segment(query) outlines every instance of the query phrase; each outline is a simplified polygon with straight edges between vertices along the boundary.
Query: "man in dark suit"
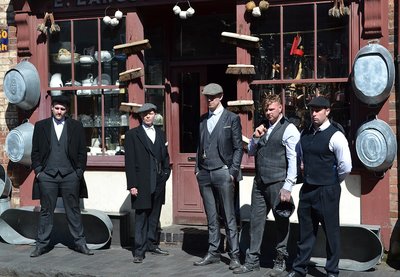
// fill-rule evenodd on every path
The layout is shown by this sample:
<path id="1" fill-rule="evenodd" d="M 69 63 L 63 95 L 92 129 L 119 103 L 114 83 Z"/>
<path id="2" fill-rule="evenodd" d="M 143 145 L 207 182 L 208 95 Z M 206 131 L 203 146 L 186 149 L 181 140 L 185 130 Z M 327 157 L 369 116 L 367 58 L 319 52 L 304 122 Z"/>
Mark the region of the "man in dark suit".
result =
<path id="1" fill-rule="evenodd" d="M 33 186 L 33 199 L 40 199 L 40 203 L 41 207 L 40 212 L 37 241 L 35 250 L 31 253 L 30 257 L 37 257 L 49 250 L 50 237 L 53 225 L 54 212 L 58 195 L 62 197 L 64 205 L 70 232 L 74 239 L 75 250 L 87 255 L 93 255 L 93 253 L 87 246 L 82 223 L 80 210 L 79 197 L 88 198 L 86 185 L 83 174 L 86 167 L 87 155 L 84 130 L 81 123 L 67 116 L 70 100 L 66 95 L 52 97 L 51 107 L 52 117 L 36 122 L 34 129 L 32 143 L 32 167 L 35 173 L 35 180 Z"/>
<path id="2" fill-rule="evenodd" d="M 147 251 L 157 255 L 169 255 L 167 251 L 160 249 L 157 229 L 160 217 L 161 208 L 165 200 L 165 190 L 166 182 L 170 175 L 170 167 L 168 150 L 164 132 L 153 124 L 157 109 L 156 106 L 150 103 L 145 103 L 138 111 L 141 118 L 141 125 L 128 131 L 125 138 L 125 166 L 127 181 L 127 188 L 131 194 L 132 208 L 135 209 L 135 241 L 133 249 L 134 263 L 142 263 Z"/>
<path id="3" fill-rule="evenodd" d="M 242 144 L 242 129 L 239 116 L 225 109 L 221 102 L 223 95 L 223 90 L 221 86 L 214 83 L 210 83 L 204 87 L 202 93 L 207 97 L 209 112 L 203 115 L 200 120 L 199 141 L 196 160 L 196 165 L 195 172 L 203 201 L 207 218 L 209 236 L 208 243 L 209 245 L 208 252 L 201 260 L 194 263 L 197 267 L 219 262 L 220 260 L 220 253 L 219 249 L 221 237 L 218 210 L 218 205 L 223 211 L 220 216 L 224 217 L 227 239 L 230 248 L 229 253 L 231 260 L 229 267 L 230 270 L 240 267 L 238 235 L 234 203 L 234 191 L 235 181 L 241 181 L 241 175 L 240 167 L 243 153 Z"/>

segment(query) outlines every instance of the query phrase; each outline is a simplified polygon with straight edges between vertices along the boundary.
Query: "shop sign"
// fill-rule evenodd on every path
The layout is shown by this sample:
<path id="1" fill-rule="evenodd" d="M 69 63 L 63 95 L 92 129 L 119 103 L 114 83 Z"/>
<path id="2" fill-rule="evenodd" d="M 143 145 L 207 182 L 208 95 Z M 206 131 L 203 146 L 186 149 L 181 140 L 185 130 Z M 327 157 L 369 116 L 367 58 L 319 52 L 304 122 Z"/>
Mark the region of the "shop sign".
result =
<path id="1" fill-rule="evenodd" d="M 107 5 L 115 3 L 134 2 L 138 1 L 136 0 L 75 0 L 74 6 L 77 7 L 85 7 L 103 5 Z M 54 0 L 54 8 L 59 8 L 70 7 L 72 1 L 68 0 Z"/>
<path id="2" fill-rule="evenodd" d="M 8 29 L 6 28 L 1 28 L 0 31 L 0 52 L 7 52 L 8 50 Z"/>

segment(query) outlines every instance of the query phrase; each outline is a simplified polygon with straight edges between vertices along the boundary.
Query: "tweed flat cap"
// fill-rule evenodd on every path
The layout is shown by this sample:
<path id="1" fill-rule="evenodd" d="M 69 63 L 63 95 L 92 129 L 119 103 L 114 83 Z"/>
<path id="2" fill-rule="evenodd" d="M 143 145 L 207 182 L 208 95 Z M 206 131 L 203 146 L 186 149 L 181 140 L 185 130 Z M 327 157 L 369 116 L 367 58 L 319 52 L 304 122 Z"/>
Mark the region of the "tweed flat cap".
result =
<path id="1" fill-rule="evenodd" d="M 322 96 L 319 96 L 314 98 L 308 103 L 308 107 L 313 107 L 326 108 L 330 108 L 330 103 L 328 99 Z"/>
<path id="2" fill-rule="evenodd" d="M 52 96 L 51 99 L 51 105 L 60 104 L 69 107 L 70 105 L 70 98 L 68 96 L 64 95 L 58 95 L 56 96 Z"/>
<path id="3" fill-rule="evenodd" d="M 202 94 L 205 95 L 216 95 L 222 93 L 223 93 L 223 91 L 222 87 L 218 84 L 214 83 L 211 83 L 207 85 L 203 88 Z"/>
<path id="4" fill-rule="evenodd" d="M 150 103 L 145 103 L 138 109 L 137 113 L 142 113 L 147 112 L 152 110 L 157 111 L 157 107 L 154 104 Z"/>

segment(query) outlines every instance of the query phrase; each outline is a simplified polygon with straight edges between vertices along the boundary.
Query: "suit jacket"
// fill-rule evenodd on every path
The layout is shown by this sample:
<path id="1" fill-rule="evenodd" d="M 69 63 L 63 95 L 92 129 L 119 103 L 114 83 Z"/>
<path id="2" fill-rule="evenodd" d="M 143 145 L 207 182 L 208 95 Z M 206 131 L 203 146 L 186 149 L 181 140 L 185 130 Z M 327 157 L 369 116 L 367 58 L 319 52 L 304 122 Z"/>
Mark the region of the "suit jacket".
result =
<path id="1" fill-rule="evenodd" d="M 66 117 L 64 128 L 67 128 L 68 151 L 67 155 L 72 166 L 76 173 L 80 178 L 80 189 L 79 198 L 87 198 L 88 194 L 85 180 L 83 174 L 86 168 L 87 158 L 87 152 L 84 129 L 82 123 L 76 120 Z M 36 176 L 45 169 L 51 148 L 51 128 L 54 128 L 52 117 L 36 122 L 33 133 L 31 158 L 32 160 L 32 168 L 35 172 Z M 32 199 L 40 199 L 40 192 L 37 179 L 35 178 L 33 186 Z"/>
<path id="2" fill-rule="evenodd" d="M 165 198 L 165 185 L 171 173 L 168 150 L 166 144 L 165 133 L 159 128 L 155 126 L 156 134 L 156 141 L 162 145 L 161 150 L 161 161 L 157 161 L 161 164 L 161 169 L 158 178 L 152 178 L 151 179 L 151 174 L 157 174 L 156 172 L 152 172 L 152 169 L 156 168 L 157 166 L 153 164 L 155 155 L 150 147 L 148 143 L 148 138 L 146 133 L 141 125 L 128 131 L 125 136 L 125 167 L 127 182 L 127 189 L 136 188 L 138 189 L 138 196 L 132 196 L 132 209 L 150 209 L 152 206 L 151 189 L 152 185 L 156 185 L 156 190 L 164 194 Z M 155 181 L 158 180 L 156 184 L 151 184 L 152 180 Z"/>
<path id="3" fill-rule="evenodd" d="M 242 129 L 239 116 L 225 109 L 224 109 L 218 122 L 216 129 L 219 125 L 219 129 L 213 130 L 218 132 L 217 147 L 219 155 L 222 161 L 228 166 L 231 177 L 232 175 L 238 182 L 242 179 L 240 166 L 241 164 L 243 152 L 242 139 Z M 199 158 L 203 152 L 202 149 L 204 141 L 204 135 L 207 130 L 207 123 L 208 113 L 201 115 L 199 129 L 199 139 L 197 151 L 195 172 L 197 173 L 200 170 L 199 165 Z"/>

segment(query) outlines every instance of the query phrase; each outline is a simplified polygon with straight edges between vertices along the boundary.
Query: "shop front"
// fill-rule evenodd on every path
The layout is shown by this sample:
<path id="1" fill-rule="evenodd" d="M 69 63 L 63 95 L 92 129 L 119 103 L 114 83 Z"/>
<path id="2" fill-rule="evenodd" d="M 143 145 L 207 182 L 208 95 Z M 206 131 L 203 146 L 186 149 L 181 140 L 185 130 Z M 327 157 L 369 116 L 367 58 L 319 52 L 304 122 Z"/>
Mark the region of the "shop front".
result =
<path id="1" fill-rule="evenodd" d="M 195 155 L 200 115 L 207 111 L 207 104 L 199 91 L 209 82 L 220 83 L 224 89 L 224 105 L 250 99 L 254 104 L 245 107 L 234 104 L 228 108 L 240 113 L 244 136 L 249 137 L 261 121 L 260 104 L 265 94 L 280 94 L 284 102 L 286 116 L 301 129 L 307 126 L 309 115 L 307 104 L 314 96 L 323 95 L 331 100 L 333 118 L 342 125 L 353 152 L 353 172 L 342 186 L 341 219 L 343 224 L 361 224 L 378 225 L 387 249 L 398 209 L 393 207 L 398 195 L 392 192 L 397 186 L 397 167 L 387 168 L 379 172 L 368 170 L 358 159 L 355 145 L 357 129 L 373 115 L 395 127 L 397 113 L 394 107 L 394 93 L 375 105 L 366 105 L 355 96 L 352 81 L 353 64 L 358 51 L 372 39 L 379 39 L 379 44 L 390 50 L 389 27 L 375 28 L 375 22 L 388 27 L 388 20 L 389 8 L 386 1 L 339 1 L 338 6 L 329 1 L 255 1 L 253 6 L 246 1 L 226 1 L 196 0 L 179 2 L 164 0 L 153 1 L 135 0 L 101 1 L 31 1 L 17 0 L 13 3 L 17 33 L 17 52 L 19 60 L 26 58 L 37 68 L 40 78 L 40 100 L 36 108 L 19 112 L 19 119 L 28 118 L 33 123 L 50 115 L 50 95 L 66 94 L 72 98 L 71 116 L 81 121 L 85 128 L 88 153 L 88 169 L 85 174 L 89 191 L 89 199 L 85 200 L 85 207 L 111 212 L 130 212 L 130 199 L 126 189 L 123 148 L 124 132 L 138 124 L 137 118 L 130 113 L 135 105 L 150 102 L 157 104 L 159 115 L 157 122 L 166 131 L 173 172 L 167 184 L 167 198 L 163 213 L 162 224 L 205 224 L 204 210 L 194 174 Z M 248 204 L 254 173 L 254 161 L 245 153 L 242 163 L 244 179 L 240 184 L 240 202 L 243 207 Z M 33 174 L 26 168 L 21 168 L 23 179 L 19 185 L 21 206 L 39 204 L 31 200 Z M 235 70 L 225 74 L 229 65 L 254 65 L 254 72 Z M 235 35 L 227 39 L 221 36 L 224 31 Z M 375 15 L 377 8 L 380 12 L 378 20 Z M 245 41 L 240 35 L 250 36 Z"/>

